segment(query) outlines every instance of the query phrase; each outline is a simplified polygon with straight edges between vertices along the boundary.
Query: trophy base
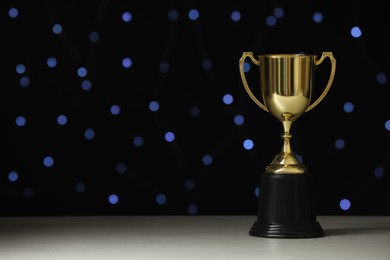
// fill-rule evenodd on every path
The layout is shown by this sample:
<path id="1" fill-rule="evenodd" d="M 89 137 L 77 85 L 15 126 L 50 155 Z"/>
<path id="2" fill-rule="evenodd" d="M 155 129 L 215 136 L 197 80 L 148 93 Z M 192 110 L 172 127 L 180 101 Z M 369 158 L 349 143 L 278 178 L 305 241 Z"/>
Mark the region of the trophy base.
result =
<path id="1" fill-rule="evenodd" d="M 259 221 L 255 221 L 249 233 L 252 236 L 258 237 L 277 238 L 316 238 L 325 236 L 324 232 L 321 226 L 318 222 L 307 223 L 307 224 L 296 225 L 278 224 L 262 223 Z"/>
<path id="2" fill-rule="evenodd" d="M 249 233 L 252 236 L 274 238 L 311 238 L 324 237 L 325 234 L 321 226 L 317 221 L 315 211 L 314 189 L 311 175 L 306 172 L 302 174 L 274 174 L 266 173 L 262 175 L 261 179 L 258 216 Z"/>

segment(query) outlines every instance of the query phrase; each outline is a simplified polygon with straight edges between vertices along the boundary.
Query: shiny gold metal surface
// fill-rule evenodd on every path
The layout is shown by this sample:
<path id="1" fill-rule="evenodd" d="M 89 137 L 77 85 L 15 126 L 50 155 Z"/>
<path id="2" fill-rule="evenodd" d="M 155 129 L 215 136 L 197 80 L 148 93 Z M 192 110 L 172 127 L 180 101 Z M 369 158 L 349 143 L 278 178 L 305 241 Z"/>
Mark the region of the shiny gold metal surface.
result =
<path id="1" fill-rule="evenodd" d="M 275 116 L 283 125 L 284 132 L 282 136 L 284 141 L 282 150 L 274 159 L 270 165 L 266 168 L 266 173 L 283 174 L 301 174 L 306 172 L 306 168 L 298 159 L 291 148 L 290 142 L 291 136 L 290 131 L 292 123 L 304 113 L 312 109 L 321 102 L 328 92 L 332 84 L 334 78 L 336 66 L 336 61 L 333 56 L 332 52 L 323 52 L 321 58 L 318 60 L 316 55 L 298 54 L 277 54 L 259 55 L 256 60 L 251 52 L 244 52 L 239 62 L 240 75 L 244 86 L 249 96 L 259 107 Z M 331 62 L 331 70 L 328 82 L 323 92 L 315 101 L 311 103 L 313 85 L 316 67 L 322 63 L 325 58 L 329 58 Z M 260 68 L 260 85 L 263 102 L 260 102 L 252 92 L 245 77 L 244 66 L 245 59 L 248 58 Z"/>

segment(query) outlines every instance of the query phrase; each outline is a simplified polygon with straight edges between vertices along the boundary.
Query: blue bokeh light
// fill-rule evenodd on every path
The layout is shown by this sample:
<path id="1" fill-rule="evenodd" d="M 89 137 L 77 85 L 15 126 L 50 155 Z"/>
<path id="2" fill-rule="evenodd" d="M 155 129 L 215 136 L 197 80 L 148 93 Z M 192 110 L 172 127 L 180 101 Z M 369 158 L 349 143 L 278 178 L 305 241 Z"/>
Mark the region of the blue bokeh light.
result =
<path id="1" fill-rule="evenodd" d="M 192 203 L 188 205 L 187 210 L 190 215 L 196 215 L 198 212 L 198 206 L 196 204 Z"/>
<path id="2" fill-rule="evenodd" d="M 192 180 L 186 180 L 184 185 L 186 190 L 190 191 L 194 189 L 195 185 L 194 181 Z"/>
<path id="3" fill-rule="evenodd" d="M 23 64 L 17 64 L 16 67 L 16 71 L 18 74 L 22 74 L 25 73 L 26 69 L 25 65 Z"/>
<path id="4" fill-rule="evenodd" d="M 385 171 L 383 167 L 379 166 L 375 168 L 374 171 L 374 176 L 377 178 L 382 178 L 384 175 Z"/>
<path id="5" fill-rule="evenodd" d="M 204 59 L 202 62 L 202 67 L 205 71 L 209 71 L 211 70 L 213 65 L 211 60 L 209 59 Z"/>
<path id="6" fill-rule="evenodd" d="M 133 139 L 133 142 L 134 146 L 138 147 L 142 147 L 144 145 L 144 141 L 143 137 L 139 136 L 135 136 Z"/>
<path id="7" fill-rule="evenodd" d="M 236 22 L 240 21 L 241 17 L 241 13 L 238 11 L 233 11 L 230 16 L 231 20 L 235 22 Z"/>
<path id="8" fill-rule="evenodd" d="M 198 19 L 200 14 L 199 15 L 199 11 L 195 9 L 191 9 L 188 13 L 188 16 L 190 20 L 194 20 L 193 21 Z"/>
<path id="9" fill-rule="evenodd" d="M 108 197 L 108 202 L 112 205 L 118 204 L 119 200 L 119 198 L 117 194 L 110 194 Z"/>
<path id="10" fill-rule="evenodd" d="M 63 30 L 62 25 L 58 24 L 54 24 L 52 28 L 53 33 L 56 34 L 61 34 Z"/>
<path id="11" fill-rule="evenodd" d="M 213 157 L 211 155 L 207 154 L 203 156 L 202 159 L 203 164 L 209 166 L 207 165 L 211 165 L 213 162 Z"/>
<path id="12" fill-rule="evenodd" d="M 376 79 L 378 83 L 383 85 L 387 83 L 387 78 L 385 73 L 381 72 L 379 72 L 376 77 Z"/>
<path id="13" fill-rule="evenodd" d="M 118 105 L 112 105 L 110 109 L 110 111 L 112 115 L 116 115 L 120 114 L 121 110 L 120 106 Z"/>
<path id="14" fill-rule="evenodd" d="M 170 132 L 166 132 L 164 137 L 167 142 L 173 142 L 175 140 L 175 136 L 174 133 L 169 131 Z"/>
<path id="15" fill-rule="evenodd" d="M 129 58 L 124 58 L 122 61 L 122 66 L 125 68 L 129 68 L 131 67 L 133 63 L 131 59 Z"/>
<path id="16" fill-rule="evenodd" d="M 230 94 L 226 94 L 223 96 L 223 100 L 224 104 L 229 105 L 233 103 L 233 99 L 234 100 L 232 95 Z"/>
<path id="17" fill-rule="evenodd" d="M 79 77 L 83 77 L 87 76 L 88 71 L 87 70 L 85 67 L 80 67 L 79 69 L 78 67 L 77 73 Z"/>
<path id="18" fill-rule="evenodd" d="M 19 83 L 21 87 L 28 87 L 30 85 L 30 81 L 29 77 L 23 76 L 25 77 L 21 77 Z"/>
<path id="19" fill-rule="evenodd" d="M 92 32 L 90 32 L 89 37 L 90 42 L 98 42 L 98 41 L 100 37 L 99 38 L 99 33 L 94 31 Z"/>
<path id="20" fill-rule="evenodd" d="M 84 136 L 87 140 L 91 140 L 95 138 L 95 131 L 93 129 L 89 128 L 84 131 Z"/>
<path id="21" fill-rule="evenodd" d="M 352 37 L 357 38 L 361 37 L 362 36 L 362 32 L 358 26 L 356 26 L 351 29 L 351 33 Z"/>
<path id="22" fill-rule="evenodd" d="M 76 192 L 80 193 L 84 193 L 86 190 L 86 185 L 82 182 L 78 182 L 75 184 L 75 188 Z"/>
<path id="23" fill-rule="evenodd" d="M 257 198 L 259 198 L 260 194 L 260 187 L 257 186 L 255 189 L 254 193 Z"/>
<path id="24" fill-rule="evenodd" d="M 57 59 L 54 57 L 49 57 L 47 60 L 47 66 L 51 68 L 53 68 L 57 66 Z"/>
<path id="25" fill-rule="evenodd" d="M 43 161 L 43 165 L 46 167 L 50 168 L 51 167 L 54 165 L 54 161 L 53 157 L 49 156 L 45 156 L 47 157 L 44 157 Z"/>
<path id="26" fill-rule="evenodd" d="M 245 120 L 243 116 L 241 115 L 236 115 L 234 118 L 234 123 L 237 125 L 243 125 Z"/>
<path id="27" fill-rule="evenodd" d="M 342 139 L 338 139 L 334 142 L 336 143 L 334 144 L 336 148 L 337 149 L 341 150 L 342 149 L 345 147 L 345 141 Z"/>
<path id="28" fill-rule="evenodd" d="M 153 112 L 155 112 L 159 110 L 159 103 L 156 101 L 151 101 L 149 104 L 149 109 Z"/>
<path id="29" fill-rule="evenodd" d="M 127 169 L 127 165 L 124 163 L 117 163 L 115 168 L 117 173 L 123 174 L 126 173 Z"/>
<path id="30" fill-rule="evenodd" d="M 24 126 L 26 123 L 26 118 L 23 116 L 18 116 L 15 121 L 16 125 L 20 127 Z"/>
<path id="31" fill-rule="evenodd" d="M 176 21 L 178 19 L 179 15 L 178 11 L 174 9 L 170 9 L 172 10 L 169 10 L 168 15 L 169 20 L 174 21 Z"/>
<path id="32" fill-rule="evenodd" d="M 162 205 L 166 204 L 167 200 L 167 198 L 165 194 L 160 193 L 160 194 L 157 195 L 155 199 L 157 204 Z"/>
<path id="33" fill-rule="evenodd" d="M 90 80 L 84 79 L 86 80 L 83 80 L 81 84 L 81 88 L 85 91 L 89 91 L 92 87 L 92 84 Z"/>
<path id="34" fill-rule="evenodd" d="M 168 63 L 166 62 L 161 62 L 159 66 L 159 68 L 160 72 L 165 73 L 167 73 L 169 71 L 170 67 Z"/>
<path id="35" fill-rule="evenodd" d="M 190 109 L 190 115 L 193 117 L 198 117 L 200 114 L 200 108 L 197 106 L 192 106 Z"/>
<path id="36" fill-rule="evenodd" d="M 250 71 L 251 67 L 251 66 L 248 62 L 244 62 L 243 68 L 244 66 L 244 72 L 246 73 Z"/>
<path id="37" fill-rule="evenodd" d="M 350 102 L 346 102 L 343 106 L 343 108 L 346 113 L 350 113 L 354 111 L 354 104 Z"/>
<path id="38" fill-rule="evenodd" d="M 17 18 L 19 14 L 19 12 L 17 8 L 11 8 L 8 10 L 8 14 L 10 18 Z"/>
<path id="39" fill-rule="evenodd" d="M 122 19 L 123 21 L 128 23 L 129 22 L 133 19 L 133 17 L 131 13 L 127 11 L 122 14 Z"/>
<path id="40" fill-rule="evenodd" d="M 316 23 L 321 23 L 323 20 L 323 14 L 320 12 L 315 12 L 312 17 L 313 21 Z"/>
<path id="41" fill-rule="evenodd" d="M 16 182 L 19 178 L 19 174 L 17 172 L 13 171 L 12 171 L 8 173 L 8 180 L 11 182 Z"/>
<path id="42" fill-rule="evenodd" d="M 390 120 L 388 120 L 385 122 L 385 126 L 386 130 L 390 131 Z"/>
<path id="43" fill-rule="evenodd" d="M 254 146 L 254 144 L 252 140 L 251 139 L 247 139 L 243 141 L 243 147 L 247 150 L 251 150 Z"/>
<path id="44" fill-rule="evenodd" d="M 339 204 L 340 208 L 345 211 L 349 210 L 351 206 L 351 204 L 350 200 L 346 199 L 342 199 Z"/>
<path id="45" fill-rule="evenodd" d="M 268 16 L 266 19 L 266 24 L 271 27 L 276 25 L 277 21 L 276 17 L 272 16 Z"/>
<path id="46" fill-rule="evenodd" d="M 280 19 L 281 18 L 284 16 L 284 9 L 280 7 L 276 7 L 273 12 L 273 13 L 275 17 Z"/>
<path id="47" fill-rule="evenodd" d="M 57 123 L 60 125 L 65 125 L 67 122 L 67 116 L 65 115 L 59 115 L 57 118 Z"/>

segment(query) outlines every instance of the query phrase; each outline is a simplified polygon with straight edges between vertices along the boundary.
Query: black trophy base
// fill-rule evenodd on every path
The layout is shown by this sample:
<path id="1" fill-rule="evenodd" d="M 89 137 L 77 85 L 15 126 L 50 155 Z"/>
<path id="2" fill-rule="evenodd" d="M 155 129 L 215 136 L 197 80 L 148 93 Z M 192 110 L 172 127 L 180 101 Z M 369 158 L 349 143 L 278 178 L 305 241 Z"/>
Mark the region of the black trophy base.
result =
<path id="1" fill-rule="evenodd" d="M 257 219 L 248 233 L 252 236 L 274 238 L 311 238 L 324 237 L 325 234 L 321 226 L 316 220 L 314 190 L 313 183 L 311 175 L 307 173 L 301 174 L 274 174 L 264 173 L 261 178 L 259 202 L 259 210 Z"/>
<path id="2" fill-rule="evenodd" d="M 324 237 L 325 235 L 323 230 L 321 226 L 318 222 L 313 222 L 305 224 L 296 225 L 282 224 L 277 224 L 263 223 L 260 221 L 255 221 L 249 233 L 252 236 L 260 237 L 277 238 L 311 238 Z"/>

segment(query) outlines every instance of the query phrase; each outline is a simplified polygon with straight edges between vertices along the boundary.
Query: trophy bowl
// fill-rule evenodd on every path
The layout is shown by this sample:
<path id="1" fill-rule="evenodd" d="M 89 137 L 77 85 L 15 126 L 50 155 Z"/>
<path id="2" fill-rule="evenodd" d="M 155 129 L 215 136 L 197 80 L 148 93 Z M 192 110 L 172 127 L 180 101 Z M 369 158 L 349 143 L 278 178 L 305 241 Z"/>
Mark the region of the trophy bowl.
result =
<path id="1" fill-rule="evenodd" d="M 290 131 L 293 122 L 301 116 L 319 104 L 327 94 L 333 82 L 336 68 L 336 61 L 333 56 L 332 52 L 323 52 L 319 60 L 316 55 L 300 54 L 273 54 L 259 55 L 257 60 L 251 52 L 244 52 L 239 61 L 240 74 L 244 86 L 249 96 L 258 106 L 278 119 L 283 124 L 283 146 L 280 152 L 268 166 L 261 177 L 258 216 L 249 233 L 254 236 L 277 238 L 302 238 L 321 237 L 325 235 L 321 226 L 316 220 L 314 196 L 312 178 L 307 169 L 299 160 L 292 150 L 290 143 L 291 135 Z M 331 63 L 331 70 L 328 82 L 322 94 L 312 103 L 312 95 L 316 68 L 323 62 L 328 57 Z M 262 102 L 253 94 L 246 80 L 244 69 L 244 62 L 247 57 L 260 69 L 260 87 L 262 98 Z"/>

